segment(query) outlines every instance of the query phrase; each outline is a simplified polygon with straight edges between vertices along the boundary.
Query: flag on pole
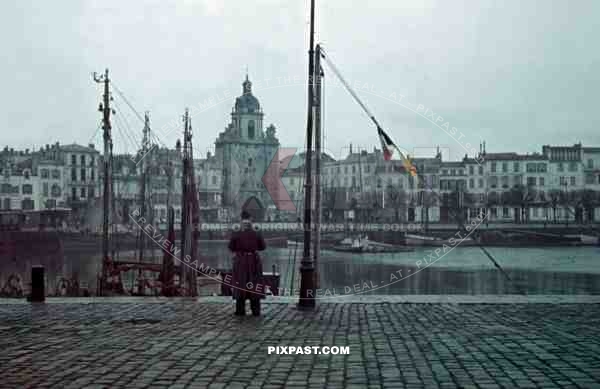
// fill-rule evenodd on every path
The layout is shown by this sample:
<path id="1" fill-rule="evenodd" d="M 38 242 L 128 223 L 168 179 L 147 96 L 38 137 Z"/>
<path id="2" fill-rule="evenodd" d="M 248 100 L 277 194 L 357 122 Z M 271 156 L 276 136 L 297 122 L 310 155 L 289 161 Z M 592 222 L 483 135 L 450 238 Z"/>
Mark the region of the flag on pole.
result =
<path id="1" fill-rule="evenodd" d="M 388 135 L 378 126 L 378 133 L 382 146 L 384 159 L 387 161 L 399 158 L 402 162 L 405 169 L 411 176 L 416 177 L 417 175 L 417 171 L 415 166 L 411 162 L 400 150 L 394 143 Z"/>

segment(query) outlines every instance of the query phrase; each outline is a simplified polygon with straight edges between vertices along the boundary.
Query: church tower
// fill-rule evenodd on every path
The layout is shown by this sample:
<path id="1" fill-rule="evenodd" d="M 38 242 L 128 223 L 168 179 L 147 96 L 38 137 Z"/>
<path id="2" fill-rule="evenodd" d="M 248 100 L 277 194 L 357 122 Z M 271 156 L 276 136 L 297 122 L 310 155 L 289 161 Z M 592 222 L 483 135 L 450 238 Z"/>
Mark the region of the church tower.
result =
<path id="1" fill-rule="evenodd" d="M 275 127 L 271 124 L 264 132 L 263 127 L 264 114 L 259 102 L 252 92 L 252 84 L 247 75 L 242 85 L 242 95 L 236 98 L 231 114 L 231 121 L 215 142 L 215 155 L 218 159 L 223 171 L 222 190 L 223 207 L 229 209 L 235 221 L 242 209 L 248 210 L 256 220 L 262 220 L 265 214 L 266 208 L 274 203 L 262 182 L 262 178 L 276 153 L 279 146 L 279 142 L 275 134 Z"/>

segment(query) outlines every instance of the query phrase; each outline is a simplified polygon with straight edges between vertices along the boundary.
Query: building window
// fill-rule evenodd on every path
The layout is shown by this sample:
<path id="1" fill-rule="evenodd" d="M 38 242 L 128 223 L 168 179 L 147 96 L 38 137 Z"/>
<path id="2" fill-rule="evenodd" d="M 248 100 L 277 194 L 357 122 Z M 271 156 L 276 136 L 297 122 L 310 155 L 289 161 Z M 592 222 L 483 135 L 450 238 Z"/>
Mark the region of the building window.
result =
<path id="1" fill-rule="evenodd" d="M 544 163 L 539 163 L 537 166 L 537 171 L 543 173 L 547 172 L 547 165 Z"/>
<path id="2" fill-rule="evenodd" d="M 479 175 L 483 175 L 484 173 L 483 166 L 479 166 L 478 171 L 479 171 Z"/>
<path id="3" fill-rule="evenodd" d="M 539 186 L 544 186 L 545 182 L 545 181 L 544 177 L 539 177 Z"/>
<path id="4" fill-rule="evenodd" d="M 46 199 L 46 208 L 49 209 L 56 208 L 56 200 L 52 199 L 48 199 L 47 201 Z"/>
<path id="5" fill-rule="evenodd" d="M 85 155 L 81 155 L 80 158 L 80 162 L 82 166 L 85 166 Z"/>
<path id="6" fill-rule="evenodd" d="M 502 187 L 504 188 L 508 188 L 509 186 L 509 180 L 508 176 L 503 176 L 502 179 Z"/>
<path id="7" fill-rule="evenodd" d="M 514 176 L 513 179 L 513 186 L 517 186 L 521 184 L 521 177 L 519 176 Z"/>
<path id="8" fill-rule="evenodd" d="M 443 175 L 448 175 L 448 170 L 447 169 L 443 169 L 442 172 Z"/>
<path id="9" fill-rule="evenodd" d="M 12 209 L 11 208 L 11 199 L 9 198 L 5 198 L 3 204 L 3 209 L 8 210 Z"/>
<path id="10" fill-rule="evenodd" d="M 469 179 L 469 188 L 474 188 L 474 179 L 470 178 L 472 179 Z"/>
<path id="11" fill-rule="evenodd" d="M 567 180 L 566 177 L 562 176 L 561 176 L 559 180 L 560 185 L 563 186 L 567 184 Z"/>
<path id="12" fill-rule="evenodd" d="M 22 194 L 32 194 L 32 185 L 30 184 L 24 184 L 22 187 Z"/>
<path id="13" fill-rule="evenodd" d="M 295 180 L 292 176 L 292 178 L 290 178 L 290 184 L 293 185 L 295 184 Z"/>
<path id="14" fill-rule="evenodd" d="M 347 174 L 348 172 L 348 166 L 344 166 L 344 173 Z"/>
<path id="15" fill-rule="evenodd" d="M 44 182 L 43 185 L 43 196 L 47 197 L 49 193 L 49 186 L 47 182 Z"/>
<path id="16" fill-rule="evenodd" d="M 90 188 L 88 191 L 88 194 L 89 198 L 94 198 L 95 196 L 95 192 L 94 188 Z"/>
<path id="17" fill-rule="evenodd" d="M 95 172 L 93 168 L 92 168 L 90 172 L 91 173 L 90 176 L 90 180 L 93 181 L 95 180 Z"/>
<path id="18" fill-rule="evenodd" d="M 52 178 L 55 179 L 60 179 L 60 170 L 57 169 L 53 169 L 52 172 Z"/>
<path id="19" fill-rule="evenodd" d="M 508 172 L 508 164 L 507 162 L 503 162 L 502 165 L 502 172 Z"/>
<path id="20" fill-rule="evenodd" d="M 490 183 L 492 188 L 496 188 L 498 185 L 498 177 L 494 176 L 492 177 L 491 178 Z"/>
<path id="21" fill-rule="evenodd" d="M 536 177 L 527 177 L 527 186 L 535 186 L 536 184 Z"/>
<path id="22" fill-rule="evenodd" d="M 51 193 L 52 197 L 60 197 L 61 195 L 61 189 L 59 185 L 55 184 L 53 186 L 52 184 Z"/>
<path id="23" fill-rule="evenodd" d="M 496 162 L 492 162 L 491 165 L 491 172 L 495 173 L 496 171 Z"/>
<path id="24" fill-rule="evenodd" d="M 212 176 L 212 185 L 216 185 L 217 183 L 217 178 L 216 176 Z"/>
<path id="25" fill-rule="evenodd" d="M 577 163 L 575 162 L 570 162 L 569 165 L 569 171 L 572 172 L 576 172 L 577 170 Z"/>
<path id="26" fill-rule="evenodd" d="M 587 174 L 585 177 L 585 183 L 588 184 L 594 184 L 594 175 L 592 174 Z"/>
<path id="27" fill-rule="evenodd" d="M 81 181 L 84 182 L 86 181 L 86 169 L 81 167 L 80 172 Z"/>
<path id="28" fill-rule="evenodd" d="M 593 161 L 592 159 L 588 159 L 587 163 L 587 167 L 590 169 L 592 169 L 594 164 L 593 165 Z"/>
<path id="29" fill-rule="evenodd" d="M 491 216 L 494 218 L 498 217 L 497 216 L 497 208 L 493 207 L 495 208 L 491 208 L 490 210 L 491 212 Z"/>
<path id="30" fill-rule="evenodd" d="M 484 182 L 482 178 L 481 177 L 478 181 L 478 186 L 479 188 L 483 188 L 484 184 Z"/>
<path id="31" fill-rule="evenodd" d="M 353 164 L 352 169 L 352 173 L 355 173 L 356 172 L 356 168 Z"/>
<path id="32" fill-rule="evenodd" d="M 76 188 L 72 188 L 72 199 L 75 200 L 77 199 L 77 195 Z"/>
<path id="33" fill-rule="evenodd" d="M 248 125 L 248 138 L 250 139 L 254 139 L 255 135 L 255 124 L 254 120 L 249 120 Z"/>
<path id="34" fill-rule="evenodd" d="M 25 210 L 33 210 L 34 208 L 34 201 L 31 199 L 24 199 L 22 202 L 22 209 Z"/>
<path id="35" fill-rule="evenodd" d="M 77 180 L 76 170 L 75 168 L 71 168 L 71 181 L 73 181 L 73 182 Z"/>
<path id="36" fill-rule="evenodd" d="M 576 177 L 570 177 L 570 185 L 572 186 L 576 186 Z"/>
<path id="37" fill-rule="evenodd" d="M 519 172 L 520 170 L 520 166 L 519 162 L 514 162 L 513 165 L 513 171 L 515 172 Z"/>
<path id="38" fill-rule="evenodd" d="M 93 167 L 95 163 L 95 159 L 94 156 L 90 156 L 90 166 Z"/>
<path id="39" fill-rule="evenodd" d="M 344 177 L 344 187 L 347 187 L 348 185 L 348 177 Z"/>
<path id="40" fill-rule="evenodd" d="M 474 168 L 473 166 L 469 166 L 469 175 L 474 175 Z"/>
<path id="41" fill-rule="evenodd" d="M 80 191 L 80 196 L 81 198 L 85 198 L 86 197 L 86 193 L 85 188 L 81 188 Z"/>
<path id="42" fill-rule="evenodd" d="M 558 165 L 558 170 L 559 172 L 563 172 L 564 170 L 564 166 L 562 162 L 561 161 Z"/>
<path id="43" fill-rule="evenodd" d="M 535 173 L 537 171 L 537 167 L 535 163 L 527 163 L 526 166 L 526 171 L 531 173 Z"/>
<path id="44" fill-rule="evenodd" d="M 76 155 L 71 155 L 71 165 L 76 165 Z"/>
<path id="45" fill-rule="evenodd" d="M 505 218 L 509 217 L 509 209 L 505 207 L 503 209 L 503 217 Z"/>
<path id="46" fill-rule="evenodd" d="M 45 179 L 49 178 L 49 173 L 48 169 L 41 169 L 40 174 L 41 172 L 41 178 L 45 178 Z"/>

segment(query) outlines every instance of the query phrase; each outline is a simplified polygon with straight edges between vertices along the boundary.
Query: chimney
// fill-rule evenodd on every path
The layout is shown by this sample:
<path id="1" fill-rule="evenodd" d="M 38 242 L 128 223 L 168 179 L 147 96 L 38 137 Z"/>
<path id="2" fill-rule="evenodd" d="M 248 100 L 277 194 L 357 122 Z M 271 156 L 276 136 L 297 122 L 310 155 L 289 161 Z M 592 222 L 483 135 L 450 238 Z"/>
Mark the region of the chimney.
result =
<path id="1" fill-rule="evenodd" d="M 93 143 L 89 143 L 88 146 L 89 148 L 94 149 L 95 149 L 95 145 Z"/>
<path id="2" fill-rule="evenodd" d="M 50 147 L 50 145 L 48 144 L 46 144 L 46 151 L 49 151 Z"/>
<path id="3" fill-rule="evenodd" d="M 25 154 L 28 155 L 29 153 L 29 149 L 25 149 Z"/>
<path id="4" fill-rule="evenodd" d="M 211 152 L 209 152 L 211 151 L 207 152 L 207 159 L 210 159 L 211 157 Z"/>

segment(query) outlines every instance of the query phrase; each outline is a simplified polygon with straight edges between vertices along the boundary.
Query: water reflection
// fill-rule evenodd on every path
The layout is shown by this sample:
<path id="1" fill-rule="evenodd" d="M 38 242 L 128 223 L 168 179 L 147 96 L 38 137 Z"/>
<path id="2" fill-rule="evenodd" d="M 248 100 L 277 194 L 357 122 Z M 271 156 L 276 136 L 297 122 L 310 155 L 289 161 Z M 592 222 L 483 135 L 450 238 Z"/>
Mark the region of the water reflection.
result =
<path id="1" fill-rule="evenodd" d="M 476 247 L 459 247 L 443 255 L 423 248 L 411 253 L 358 255 L 323 250 L 318 266 L 321 288 L 355 293 L 356 284 L 360 286 L 359 290 L 367 294 L 511 294 L 516 293 L 539 294 L 600 294 L 600 249 L 595 247 L 537 248 L 492 248 L 488 249 L 505 270 L 512 281 L 508 281 L 503 273 L 496 269 L 490 260 Z M 102 268 L 100 255 L 82 255 L 75 252 L 66 252 L 62 261 L 54 256 L 42 256 L 35 260 L 3 260 L 0 266 L 0 287 L 5 285 L 10 274 L 16 273 L 21 276 L 25 287 L 29 281 L 29 274 L 32 264 L 42 264 L 46 267 L 48 294 L 54 294 L 60 278 L 78 278 L 80 285 L 95 293 L 98 274 Z M 274 266 L 281 275 L 281 287 L 292 289 L 292 279 L 297 289 L 299 282 L 299 268 L 302 255 L 301 246 L 294 254 L 294 249 L 269 248 L 263 255 L 265 271 L 270 271 Z M 214 257 L 207 265 L 220 269 L 231 269 L 231 255 L 223 243 L 205 244 L 200 247 L 201 254 Z M 136 256 L 133 251 L 119 253 L 119 259 L 133 260 Z M 127 288 L 134 283 L 135 274 L 131 271 L 124 279 Z M 154 261 L 160 262 L 160 252 L 156 249 Z M 391 284 L 393 274 L 401 280 Z M 369 287 L 363 288 L 365 281 Z M 427 268 L 426 262 L 432 262 Z"/>

